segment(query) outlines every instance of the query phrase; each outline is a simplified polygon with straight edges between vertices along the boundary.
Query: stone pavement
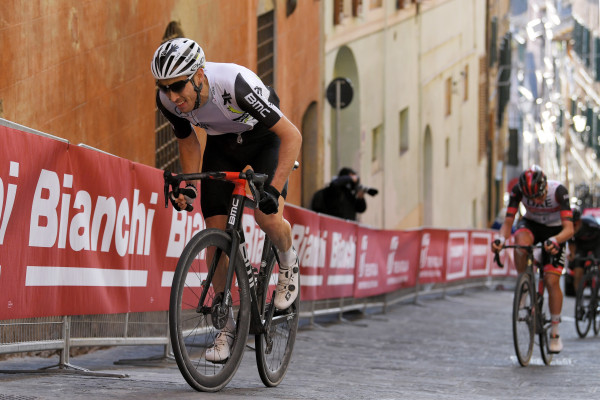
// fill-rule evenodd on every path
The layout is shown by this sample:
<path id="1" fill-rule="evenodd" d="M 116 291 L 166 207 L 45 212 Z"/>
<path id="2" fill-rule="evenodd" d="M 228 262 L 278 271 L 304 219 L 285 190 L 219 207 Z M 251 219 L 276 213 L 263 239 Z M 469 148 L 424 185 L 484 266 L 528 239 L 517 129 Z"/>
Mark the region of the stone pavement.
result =
<path id="1" fill-rule="evenodd" d="M 182 378 L 175 363 L 171 361 L 148 362 L 137 365 L 115 365 L 113 361 L 161 355 L 162 348 L 149 346 L 115 347 L 71 358 L 72 364 L 97 372 L 128 375 L 124 378 L 64 373 L 40 373 L 0 374 L 0 400 L 33 399 L 191 399 L 208 398 L 231 399 L 255 398 L 268 399 L 432 399 L 584 399 L 599 398 L 597 351 L 600 339 L 592 334 L 585 339 L 578 339 L 572 320 L 574 300 L 566 296 L 561 331 L 565 348 L 550 367 L 544 366 L 536 346 L 532 364 L 524 368 L 519 366 L 513 351 L 511 323 L 512 291 L 470 289 L 465 292 L 440 298 L 420 298 L 419 304 L 402 304 L 394 306 L 385 314 L 374 314 L 347 322 L 322 320 L 315 326 L 302 328 L 298 335 L 294 356 L 286 377 L 278 388 L 265 388 L 258 375 L 252 351 L 248 350 L 237 374 L 226 388 L 215 394 L 199 393 L 192 390 Z M 0 369 L 33 369 L 54 364 L 58 358 L 19 357 L 0 362 Z"/>

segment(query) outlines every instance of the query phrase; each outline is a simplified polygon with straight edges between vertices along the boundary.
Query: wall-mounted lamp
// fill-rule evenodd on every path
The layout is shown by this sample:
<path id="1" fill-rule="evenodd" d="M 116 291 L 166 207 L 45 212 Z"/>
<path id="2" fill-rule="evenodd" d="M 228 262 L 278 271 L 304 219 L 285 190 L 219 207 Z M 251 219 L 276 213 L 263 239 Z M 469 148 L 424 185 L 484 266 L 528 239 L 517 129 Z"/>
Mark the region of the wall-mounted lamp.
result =
<path id="1" fill-rule="evenodd" d="M 573 125 L 574 127 L 577 132 L 580 133 L 584 131 L 586 127 L 587 119 L 585 116 L 579 115 L 575 115 L 572 117 Z"/>

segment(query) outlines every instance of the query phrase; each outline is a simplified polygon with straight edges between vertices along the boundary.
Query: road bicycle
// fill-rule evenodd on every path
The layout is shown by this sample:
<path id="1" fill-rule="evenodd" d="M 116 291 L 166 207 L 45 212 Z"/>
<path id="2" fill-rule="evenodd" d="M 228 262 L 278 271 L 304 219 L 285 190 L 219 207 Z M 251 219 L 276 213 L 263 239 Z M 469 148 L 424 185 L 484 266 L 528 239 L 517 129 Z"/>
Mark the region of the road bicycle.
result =
<path id="1" fill-rule="evenodd" d="M 550 365 L 553 355 L 549 348 L 549 339 L 551 323 L 549 310 L 544 303 L 544 294 L 545 288 L 543 276 L 545 272 L 535 260 L 534 253 L 535 248 L 543 248 L 542 244 L 532 246 L 512 245 L 506 245 L 502 248 L 524 249 L 527 253 L 526 270 L 518 276 L 514 294 L 513 303 L 512 326 L 514 347 L 518 361 L 521 366 L 527 366 L 531 359 L 535 342 L 536 334 L 538 337 L 542 360 L 546 365 Z M 503 267 L 499 257 L 499 253 L 496 253 L 494 259 L 499 266 Z"/>
<path id="2" fill-rule="evenodd" d="M 575 323 L 577 332 L 580 338 L 585 338 L 593 323 L 594 333 L 596 336 L 600 331 L 600 318 L 599 301 L 600 273 L 597 259 L 591 255 L 583 257 L 577 255 L 574 261 L 579 261 L 584 263 L 584 271 L 583 278 L 579 283 L 576 293 L 575 312 Z"/>
<path id="3" fill-rule="evenodd" d="M 208 172 L 173 175 L 169 171 L 164 172 L 165 207 L 168 207 L 167 196 L 171 187 L 176 198 L 179 194 L 179 184 L 184 181 L 213 179 L 231 182 L 233 187 L 226 229 L 204 229 L 193 236 L 184 248 L 177 265 L 172 283 L 169 312 L 169 324 L 172 349 L 178 366 L 183 376 L 190 386 L 199 391 L 215 392 L 220 390 L 228 384 L 239 367 L 250 334 L 255 335 L 255 351 L 257 367 L 262 381 L 268 388 L 278 385 L 283 379 L 291 358 L 298 326 L 300 295 L 287 310 L 277 310 L 274 305 L 275 291 L 268 286 L 277 282 L 277 276 L 274 272 L 275 264 L 279 264 L 278 255 L 269 237 L 265 235 L 260 266 L 256 269 L 250 262 L 243 232 L 242 219 L 244 207 L 256 208 L 267 176 L 248 170 L 244 172 Z M 205 351 L 212 346 L 219 331 L 223 329 L 231 314 L 235 323 L 235 336 L 230 347 L 230 356 L 223 361 L 213 362 L 206 359 Z M 224 293 L 215 293 L 213 278 L 219 262 L 226 267 L 226 283 Z M 246 183 L 249 187 L 253 200 L 246 196 Z M 209 252 L 215 255 L 207 261 Z"/>

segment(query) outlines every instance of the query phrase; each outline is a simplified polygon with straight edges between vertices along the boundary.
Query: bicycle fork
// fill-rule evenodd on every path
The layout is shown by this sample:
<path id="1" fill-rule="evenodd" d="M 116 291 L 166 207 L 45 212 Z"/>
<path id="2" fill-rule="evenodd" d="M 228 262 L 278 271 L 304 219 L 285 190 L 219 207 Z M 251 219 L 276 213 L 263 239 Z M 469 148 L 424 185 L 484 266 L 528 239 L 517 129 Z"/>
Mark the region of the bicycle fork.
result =
<path id="1" fill-rule="evenodd" d="M 599 312 L 598 305 L 597 291 L 598 279 L 598 272 L 596 268 L 594 271 L 595 273 L 592 278 L 591 283 L 591 293 L 590 306 L 587 312 L 591 314 L 589 317 L 592 321 L 596 318 L 596 314 Z"/>
<path id="2" fill-rule="evenodd" d="M 275 261 L 279 262 L 276 250 L 273 245 L 269 237 L 265 235 L 260 267 L 257 278 L 257 287 L 256 291 L 258 300 L 256 303 L 257 306 L 252 308 L 252 315 L 250 331 L 252 334 L 263 335 L 265 342 L 265 354 L 270 354 L 273 346 L 273 334 L 274 332 L 272 323 L 275 312 L 274 300 L 275 296 L 274 291 L 268 306 L 263 302 L 267 299 L 266 293 L 269 289 L 270 280 L 272 272 L 272 267 Z"/>

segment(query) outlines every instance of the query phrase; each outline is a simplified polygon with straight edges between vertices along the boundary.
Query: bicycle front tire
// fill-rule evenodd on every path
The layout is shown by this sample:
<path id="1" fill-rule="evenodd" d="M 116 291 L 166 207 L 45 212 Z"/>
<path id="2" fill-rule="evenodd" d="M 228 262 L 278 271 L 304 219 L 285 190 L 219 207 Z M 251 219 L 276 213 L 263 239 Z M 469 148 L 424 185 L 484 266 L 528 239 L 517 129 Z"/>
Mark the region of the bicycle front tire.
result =
<path id="1" fill-rule="evenodd" d="M 272 322 L 270 327 L 272 344 L 270 347 L 267 343 L 267 334 L 265 333 L 255 335 L 256 359 L 259 374 L 264 385 L 268 387 L 273 387 L 279 385 L 285 376 L 293 351 L 299 321 L 300 301 L 300 294 L 299 292 L 297 298 L 287 310 L 275 310 Z M 268 287 L 274 266 L 276 262 L 273 256 L 270 265 L 262 283 L 262 299 L 258 300 L 262 307 L 261 314 L 263 320 L 270 310 L 272 306 L 272 299 L 274 291 L 270 291 Z M 300 275 L 298 278 L 298 292 L 300 289 Z"/>
<path id="2" fill-rule="evenodd" d="M 580 283 L 576 293 L 575 312 L 575 323 L 577 332 L 580 338 L 585 338 L 590 329 L 593 316 L 593 310 L 591 309 L 593 294 L 593 275 L 589 273 L 586 273 Z"/>
<path id="3" fill-rule="evenodd" d="M 599 301 L 599 295 L 600 285 L 599 276 L 600 275 L 596 274 L 593 281 L 594 293 L 592 304 L 591 303 L 592 309 L 594 330 L 594 334 L 597 336 L 600 331 L 600 313 L 598 309 Z"/>
<path id="4" fill-rule="evenodd" d="M 534 289 L 528 274 L 524 273 L 518 277 L 513 300 L 513 313 L 512 317 L 513 337 L 514 347 L 518 361 L 521 366 L 528 366 L 533 352 L 535 333 L 535 319 L 533 313 L 534 305 Z"/>
<path id="5" fill-rule="evenodd" d="M 170 299 L 169 324 L 172 348 L 178 366 L 184 378 L 193 389 L 200 391 L 214 392 L 220 390 L 228 384 L 239 367 L 247 341 L 250 323 L 250 306 L 249 281 L 240 255 L 237 259 L 234 272 L 234 281 L 231 288 L 233 297 L 233 317 L 236 322 L 235 338 L 230 348 L 230 356 L 222 362 L 216 363 L 209 361 L 205 358 L 206 349 L 212 346 L 219 331 L 213 325 L 210 311 L 216 294 L 204 267 L 200 260 L 205 257 L 207 248 L 213 247 L 224 256 L 231 253 L 231 237 L 220 229 L 206 229 L 195 235 L 185 247 L 179 260 L 173 280 Z M 204 290 L 204 302 L 198 305 Z M 237 291 L 234 285 L 237 281 Z"/>
<path id="6" fill-rule="evenodd" d="M 539 342 L 541 354 L 541 357 L 545 365 L 550 365 L 553 359 L 553 353 L 550 352 L 549 344 L 550 336 L 551 324 L 551 320 L 546 317 L 550 315 L 549 306 L 543 302 L 543 298 L 541 299 L 537 298 L 541 301 L 539 301 L 539 305 L 537 312 L 539 316 L 537 323 L 539 327 Z M 539 294 L 537 296 L 544 296 Z"/>

